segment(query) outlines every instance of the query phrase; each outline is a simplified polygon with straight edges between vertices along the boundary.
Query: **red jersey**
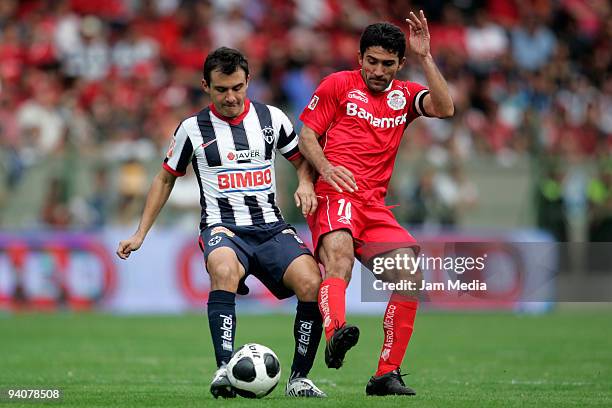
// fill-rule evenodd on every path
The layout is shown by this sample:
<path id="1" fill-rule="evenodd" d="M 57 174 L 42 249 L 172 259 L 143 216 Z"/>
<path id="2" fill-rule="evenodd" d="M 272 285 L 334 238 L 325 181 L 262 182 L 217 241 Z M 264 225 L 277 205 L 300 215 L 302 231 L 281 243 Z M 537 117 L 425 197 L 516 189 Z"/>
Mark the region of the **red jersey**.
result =
<path id="1" fill-rule="evenodd" d="M 394 79 L 386 90 L 382 92 L 372 93 L 367 86 L 359 70 L 338 72 L 330 75 L 324 79 L 316 90 L 309 104 L 303 111 L 300 117 L 303 123 L 322 136 L 319 140 L 327 159 L 334 165 L 342 165 L 352 172 L 359 188 L 358 195 L 365 200 L 384 201 L 397 153 L 404 130 L 411 121 L 424 114 L 423 99 L 429 91 L 426 87 L 416 83 Z M 329 184 L 319 178 L 315 187 L 317 194 L 334 191 Z"/>

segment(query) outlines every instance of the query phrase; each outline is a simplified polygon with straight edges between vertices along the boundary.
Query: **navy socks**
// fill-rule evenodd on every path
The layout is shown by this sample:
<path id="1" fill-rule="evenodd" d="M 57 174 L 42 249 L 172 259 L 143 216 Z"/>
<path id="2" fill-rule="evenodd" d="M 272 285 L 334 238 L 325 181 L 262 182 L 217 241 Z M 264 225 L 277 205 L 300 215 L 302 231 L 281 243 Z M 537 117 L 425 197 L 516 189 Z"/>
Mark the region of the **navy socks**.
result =
<path id="1" fill-rule="evenodd" d="M 236 329 L 235 294 L 224 290 L 214 290 L 209 293 L 208 306 L 208 315 L 209 325 L 218 368 L 224 363 L 228 363 L 234 350 L 234 342 Z"/>
<path id="2" fill-rule="evenodd" d="M 302 377 L 306 377 L 313 366 L 322 333 L 322 319 L 317 302 L 304 302 L 298 301 L 297 310 L 294 325 L 294 330 L 295 348 L 291 372 L 291 378 Z"/>

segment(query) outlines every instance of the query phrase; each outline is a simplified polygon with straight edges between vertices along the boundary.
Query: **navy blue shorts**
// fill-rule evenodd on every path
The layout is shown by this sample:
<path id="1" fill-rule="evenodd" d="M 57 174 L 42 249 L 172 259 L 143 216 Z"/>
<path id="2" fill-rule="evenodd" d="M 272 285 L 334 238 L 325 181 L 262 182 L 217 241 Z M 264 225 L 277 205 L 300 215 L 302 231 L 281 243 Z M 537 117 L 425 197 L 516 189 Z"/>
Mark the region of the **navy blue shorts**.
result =
<path id="1" fill-rule="evenodd" d="M 295 232 L 292 226 L 282 221 L 259 226 L 237 226 L 229 224 L 217 224 L 201 231 L 200 236 L 200 246 L 204 254 L 206 263 L 211 252 L 220 247 L 229 247 L 235 252 L 239 261 L 246 271 L 245 278 L 249 275 L 253 275 L 267 287 L 276 298 L 283 299 L 293 296 L 294 292 L 283 284 L 283 276 L 288 267 L 294 259 L 305 254 L 312 256 L 311 252 Z"/>

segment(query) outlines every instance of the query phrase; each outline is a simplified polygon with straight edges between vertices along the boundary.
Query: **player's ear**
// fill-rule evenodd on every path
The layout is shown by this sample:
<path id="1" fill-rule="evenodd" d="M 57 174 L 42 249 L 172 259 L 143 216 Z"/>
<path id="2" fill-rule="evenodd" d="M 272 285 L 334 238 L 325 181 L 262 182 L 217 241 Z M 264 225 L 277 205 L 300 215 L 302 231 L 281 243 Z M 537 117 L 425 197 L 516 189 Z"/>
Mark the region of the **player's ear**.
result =
<path id="1" fill-rule="evenodd" d="M 201 82 L 201 86 L 204 92 L 209 93 L 210 93 L 210 88 L 205 79 L 202 79 Z"/>
<path id="2" fill-rule="evenodd" d="M 358 56 L 358 62 L 361 67 L 363 64 L 363 56 L 359 50 L 357 54 Z"/>
<path id="3" fill-rule="evenodd" d="M 400 61 L 399 60 L 399 64 L 398 71 L 402 69 L 406 61 L 406 57 L 402 57 Z"/>

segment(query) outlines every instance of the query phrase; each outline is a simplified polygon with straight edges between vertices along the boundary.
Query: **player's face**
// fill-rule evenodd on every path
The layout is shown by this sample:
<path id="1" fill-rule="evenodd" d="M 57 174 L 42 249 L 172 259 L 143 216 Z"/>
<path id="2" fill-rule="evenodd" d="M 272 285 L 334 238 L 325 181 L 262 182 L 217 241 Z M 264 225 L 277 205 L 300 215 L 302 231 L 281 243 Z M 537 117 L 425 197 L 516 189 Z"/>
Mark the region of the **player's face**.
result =
<path id="1" fill-rule="evenodd" d="M 405 58 L 400 61 L 397 55 L 386 50 L 380 46 L 373 46 L 366 49 L 363 55 L 359 52 L 359 62 L 361 66 L 362 75 L 370 91 L 375 92 L 380 92 L 384 91 L 395 77 L 397 73 L 403 66 Z"/>
<path id="2" fill-rule="evenodd" d="M 207 84 L 205 80 L 202 80 L 202 86 L 205 92 L 209 94 L 216 110 L 222 115 L 226 117 L 233 118 L 238 116 L 244 112 L 244 103 L 248 86 L 248 79 L 244 70 L 238 68 L 235 72 L 229 75 L 224 74 L 218 70 L 213 70 L 211 73 L 210 84 Z"/>

